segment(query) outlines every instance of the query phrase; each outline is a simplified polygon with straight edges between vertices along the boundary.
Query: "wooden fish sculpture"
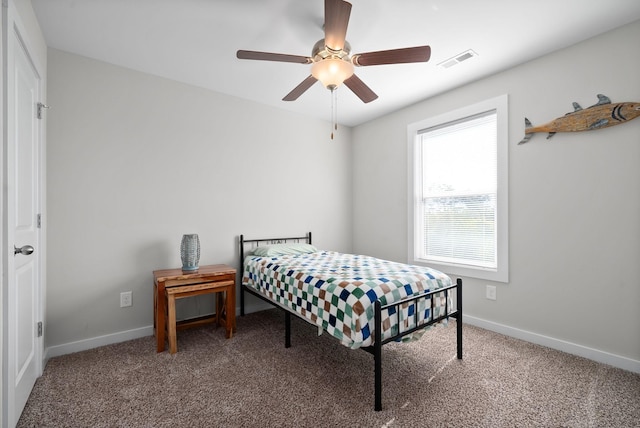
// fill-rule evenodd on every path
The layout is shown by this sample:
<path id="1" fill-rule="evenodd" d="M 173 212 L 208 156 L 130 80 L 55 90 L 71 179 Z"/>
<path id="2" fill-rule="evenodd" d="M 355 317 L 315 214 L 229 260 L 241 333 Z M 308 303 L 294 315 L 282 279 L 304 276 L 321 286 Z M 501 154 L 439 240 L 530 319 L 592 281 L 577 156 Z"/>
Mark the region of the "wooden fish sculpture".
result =
<path id="1" fill-rule="evenodd" d="M 640 116 L 640 103 L 627 102 L 612 104 L 610 99 L 606 95 L 598 94 L 599 103 L 584 109 L 576 102 L 572 103 L 575 110 L 544 125 L 533 127 L 529 120 L 525 117 L 525 137 L 517 144 L 522 144 L 528 142 L 534 133 L 543 132 L 548 132 L 547 140 L 558 132 L 568 132 L 592 130 L 608 127 L 627 122 L 635 118 Z"/>

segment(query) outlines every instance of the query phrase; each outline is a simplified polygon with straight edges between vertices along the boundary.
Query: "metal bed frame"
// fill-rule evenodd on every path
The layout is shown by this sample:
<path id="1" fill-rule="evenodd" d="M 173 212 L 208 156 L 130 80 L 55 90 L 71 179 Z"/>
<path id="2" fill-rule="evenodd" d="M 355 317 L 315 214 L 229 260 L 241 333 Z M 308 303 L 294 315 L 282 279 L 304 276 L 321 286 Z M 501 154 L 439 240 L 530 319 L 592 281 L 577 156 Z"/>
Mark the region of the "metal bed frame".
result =
<path id="1" fill-rule="evenodd" d="M 376 412 L 382 410 L 382 346 L 393 341 L 397 341 L 403 337 L 442 321 L 451 317 L 456 319 L 457 359 L 462 359 L 462 281 L 459 277 L 455 284 L 450 286 L 403 299 L 403 300 L 383 305 L 377 299 L 374 303 L 375 324 L 374 345 L 358 348 L 374 355 L 374 379 L 375 397 L 374 408 Z M 448 305 L 449 299 L 445 298 L 445 315 L 436 318 L 417 326 L 417 315 L 418 311 L 414 311 L 414 322 L 416 327 L 403 331 L 392 337 L 382 340 L 382 311 L 395 306 L 397 314 L 401 305 L 414 303 L 421 299 L 429 299 L 433 315 L 434 299 L 437 294 L 456 288 L 456 310 L 450 313 Z M 312 235 L 309 231 L 307 236 L 283 238 L 245 239 L 243 234 L 239 236 L 240 254 L 240 275 L 242 276 L 244 271 L 245 245 L 249 244 L 254 248 L 258 246 L 291 242 L 301 242 L 312 243 Z M 284 311 L 285 315 L 285 347 L 289 348 L 291 344 L 291 313 L 306 321 L 302 316 L 274 302 L 250 287 L 246 286 L 240 280 L 241 286 L 240 300 L 241 310 L 241 316 L 245 316 L 245 297 L 244 292 L 246 291 Z"/>

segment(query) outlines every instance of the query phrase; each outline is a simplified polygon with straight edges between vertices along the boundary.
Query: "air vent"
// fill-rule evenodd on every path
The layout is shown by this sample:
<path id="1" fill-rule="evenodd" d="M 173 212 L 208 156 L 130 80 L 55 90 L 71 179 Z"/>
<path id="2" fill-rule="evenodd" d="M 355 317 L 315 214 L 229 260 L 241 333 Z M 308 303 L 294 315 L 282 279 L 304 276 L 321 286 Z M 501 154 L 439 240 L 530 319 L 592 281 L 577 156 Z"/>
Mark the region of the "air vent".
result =
<path id="1" fill-rule="evenodd" d="M 438 64 L 439 67 L 447 69 L 454 66 L 464 61 L 479 55 L 473 50 L 467 50 Z"/>

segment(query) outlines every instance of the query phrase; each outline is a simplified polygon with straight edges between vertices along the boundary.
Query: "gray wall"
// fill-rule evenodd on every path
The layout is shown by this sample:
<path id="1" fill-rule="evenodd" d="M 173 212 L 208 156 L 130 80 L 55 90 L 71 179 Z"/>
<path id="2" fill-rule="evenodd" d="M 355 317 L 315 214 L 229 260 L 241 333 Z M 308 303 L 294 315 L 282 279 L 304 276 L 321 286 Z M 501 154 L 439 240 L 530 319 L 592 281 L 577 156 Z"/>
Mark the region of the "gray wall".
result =
<path id="1" fill-rule="evenodd" d="M 327 123 L 75 55 L 49 49 L 48 184 L 48 274 L 46 347 L 50 347 L 152 326 L 152 270 L 180 267 L 179 244 L 183 233 L 199 233 L 201 243 L 201 264 L 238 264 L 237 236 L 268 237 L 314 232 L 316 245 L 341 251 L 351 251 L 351 129 L 343 127 L 333 142 L 329 139 Z M 206 299 L 183 299 L 178 316 L 190 316 L 212 312 Z M 133 290 L 133 307 L 119 308 L 119 292 Z"/>
<path id="2" fill-rule="evenodd" d="M 636 22 L 590 40 L 438 96 L 356 128 L 353 133 L 354 203 L 354 251 L 399 261 L 407 261 L 407 125 L 414 122 L 506 93 L 509 97 L 509 150 L 510 283 L 497 283 L 497 302 L 485 299 L 485 285 L 490 282 L 465 278 L 465 312 L 468 321 L 509 333 L 528 332 L 528 337 L 561 346 L 566 342 L 586 356 L 592 350 L 616 355 L 636 369 L 640 368 L 640 194 L 640 119 L 614 127 L 590 132 L 558 134 L 549 141 L 540 133 L 525 145 L 516 145 L 523 137 L 525 115 L 535 124 L 541 125 L 572 110 L 572 102 L 577 101 L 585 108 L 596 103 L 596 93 L 607 94 L 613 102 L 631 101 L 640 102 L 640 49 L 640 22 Z M 471 60 L 459 67 L 474 66 Z"/>

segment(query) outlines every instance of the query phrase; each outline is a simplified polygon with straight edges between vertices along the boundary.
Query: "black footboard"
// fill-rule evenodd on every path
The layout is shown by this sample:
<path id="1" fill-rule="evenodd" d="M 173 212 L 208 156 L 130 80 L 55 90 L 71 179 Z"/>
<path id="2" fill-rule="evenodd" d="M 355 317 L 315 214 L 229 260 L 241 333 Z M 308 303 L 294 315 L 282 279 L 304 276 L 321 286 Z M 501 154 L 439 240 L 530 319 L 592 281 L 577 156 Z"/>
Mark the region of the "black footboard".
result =
<path id="1" fill-rule="evenodd" d="M 390 342 L 399 340 L 408 335 L 442 321 L 451 317 L 456 318 L 457 354 L 457 358 L 462 360 L 462 280 L 458 277 L 456 284 L 417 296 L 413 296 L 391 304 L 383 305 L 378 301 L 374 302 L 375 319 L 374 345 L 366 348 L 360 348 L 374 355 L 375 396 L 374 409 L 378 411 L 382 410 L 382 346 Z M 400 313 L 400 306 L 407 304 L 412 304 L 416 305 L 419 300 L 426 299 L 430 300 L 431 314 L 433 314 L 434 302 L 434 298 L 444 292 L 445 294 L 445 307 L 444 314 L 438 317 L 435 317 L 422 324 L 418 325 L 418 310 L 414 311 L 414 323 L 415 327 L 399 332 L 395 336 L 382 340 L 382 311 L 394 307 L 396 315 Z M 456 290 L 456 307 L 454 311 L 449 312 L 449 292 L 455 288 Z"/>

